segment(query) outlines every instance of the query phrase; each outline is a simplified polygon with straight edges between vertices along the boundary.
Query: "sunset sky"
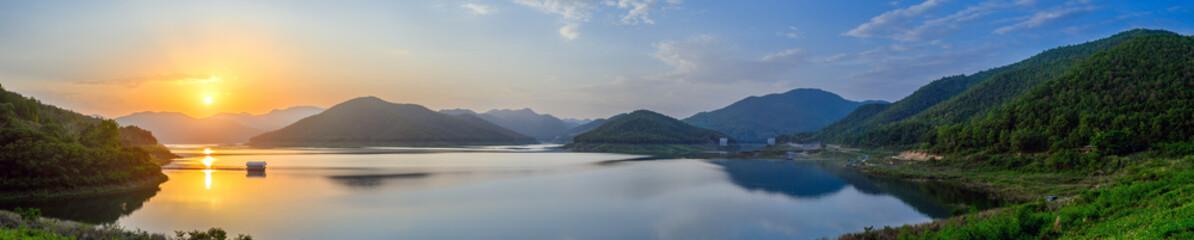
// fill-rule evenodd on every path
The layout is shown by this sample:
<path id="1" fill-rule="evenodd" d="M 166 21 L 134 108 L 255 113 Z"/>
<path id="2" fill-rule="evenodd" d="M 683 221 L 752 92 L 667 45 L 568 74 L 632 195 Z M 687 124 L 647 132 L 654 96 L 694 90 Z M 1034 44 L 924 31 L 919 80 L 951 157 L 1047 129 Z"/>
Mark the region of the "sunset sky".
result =
<path id="1" fill-rule="evenodd" d="M 1194 33 L 1194 5 L 1187 0 L 1155 1 L 1066 1 L 1002 0 L 980 1 L 731 1 L 631 0 L 607 1 L 559 0 L 465 1 L 0 1 L 0 86 L 81 113 L 116 117 L 142 111 L 177 111 L 201 118 L 218 112 L 261 112 L 298 105 L 330 106 L 357 96 L 376 96 L 394 102 L 421 104 L 433 109 L 465 108 L 483 111 L 496 108 L 529 108 L 561 117 L 596 118 L 639 109 L 651 109 L 679 118 L 722 107 L 747 96 L 781 92 L 796 88 L 821 88 L 854 100 L 898 100 L 924 84 L 947 75 L 966 74 L 1015 62 L 1050 48 L 1089 41 L 1134 28 L 1164 29 L 1187 35 Z"/>

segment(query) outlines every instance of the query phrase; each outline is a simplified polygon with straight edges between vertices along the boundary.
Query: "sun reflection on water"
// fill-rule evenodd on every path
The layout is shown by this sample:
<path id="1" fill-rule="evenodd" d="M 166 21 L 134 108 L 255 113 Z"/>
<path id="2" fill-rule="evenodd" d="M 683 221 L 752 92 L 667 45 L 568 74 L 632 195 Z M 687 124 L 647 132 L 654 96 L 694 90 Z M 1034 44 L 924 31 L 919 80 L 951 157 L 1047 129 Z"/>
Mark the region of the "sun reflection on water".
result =
<path id="1" fill-rule="evenodd" d="M 205 173 L 205 188 L 209 190 L 211 189 L 212 181 L 212 177 L 211 173 L 215 171 L 211 169 L 212 163 L 218 160 L 210 156 L 214 151 L 211 150 L 211 148 L 205 148 L 203 152 L 206 156 L 201 162 L 205 165 L 207 169 L 201 171 Z"/>
<path id="2" fill-rule="evenodd" d="M 211 189 L 212 181 L 212 174 L 210 173 L 214 172 L 214 170 L 206 169 L 208 170 L 203 170 L 201 171 L 205 173 L 205 185 L 206 189 Z"/>

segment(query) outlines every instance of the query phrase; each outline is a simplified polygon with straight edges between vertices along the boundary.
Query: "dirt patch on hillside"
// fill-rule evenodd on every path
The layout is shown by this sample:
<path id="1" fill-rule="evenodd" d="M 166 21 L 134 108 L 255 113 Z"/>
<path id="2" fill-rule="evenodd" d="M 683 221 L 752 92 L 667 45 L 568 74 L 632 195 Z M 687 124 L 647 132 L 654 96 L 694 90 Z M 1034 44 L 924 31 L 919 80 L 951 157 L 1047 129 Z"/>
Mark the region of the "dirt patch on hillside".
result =
<path id="1" fill-rule="evenodd" d="M 910 160 L 923 161 L 928 160 L 933 158 L 940 159 L 944 157 L 938 155 L 934 155 L 926 152 L 914 151 L 905 151 L 896 156 L 894 156 L 891 158 L 902 160 Z"/>

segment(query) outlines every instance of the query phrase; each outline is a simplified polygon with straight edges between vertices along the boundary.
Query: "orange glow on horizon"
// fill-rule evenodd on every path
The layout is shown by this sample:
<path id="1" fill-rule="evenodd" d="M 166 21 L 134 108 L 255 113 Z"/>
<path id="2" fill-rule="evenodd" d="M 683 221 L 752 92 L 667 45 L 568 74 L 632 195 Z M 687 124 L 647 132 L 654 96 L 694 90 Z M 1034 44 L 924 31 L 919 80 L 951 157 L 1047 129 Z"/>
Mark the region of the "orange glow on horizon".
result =
<path id="1" fill-rule="evenodd" d="M 209 155 L 213 153 L 214 152 L 210 149 L 212 148 L 205 148 L 203 152 L 204 154 Z"/>
<path id="2" fill-rule="evenodd" d="M 113 118 L 137 112 L 150 111 L 179 112 L 197 118 L 205 118 L 221 112 L 261 114 L 277 109 L 300 105 L 309 105 L 317 100 L 299 94 L 327 88 L 319 84 L 289 84 L 298 76 L 311 76 L 312 74 L 297 74 L 287 69 L 312 69 L 308 55 L 295 55 L 297 46 L 288 43 L 289 36 L 249 26 L 222 26 L 184 32 L 163 32 L 152 47 L 162 51 L 160 55 L 105 65 L 103 72 L 95 73 L 106 79 L 116 79 L 113 84 L 99 85 L 77 85 L 88 89 L 103 88 L 96 91 L 88 91 L 90 99 L 123 99 L 117 103 L 110 103 L 89 111 Z"/>

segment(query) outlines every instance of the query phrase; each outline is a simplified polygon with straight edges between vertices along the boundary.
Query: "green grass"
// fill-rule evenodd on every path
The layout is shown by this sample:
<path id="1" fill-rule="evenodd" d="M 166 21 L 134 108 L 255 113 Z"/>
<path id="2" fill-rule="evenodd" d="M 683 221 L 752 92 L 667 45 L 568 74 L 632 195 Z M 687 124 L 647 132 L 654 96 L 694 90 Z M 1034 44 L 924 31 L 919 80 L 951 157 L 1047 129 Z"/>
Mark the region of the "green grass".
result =
<path id="1" fill-rule="evenodd" d="M 18 213 L 0 210 L 0 239 L 6 240 L 13 239 L 47 240 L 70 239 L 100 239 L 123 240 L 228 240 L 228 234 L 220 228 L 211 228 L 205 231 L 196 230 L 188 231 L 175 231 L 173 236 L 167 236 L 163 234 L 146 232 L 141 230 L 129 230 L 116 225 L 104 225 L 98 226 L 69 221 L 40 217 L 40 209 L 17 209 Z M 241 240 L 251 240 L 252 236 L 240 234 L 230 239 Z"/>
<path id="2" fill-rule="evenodd" d="M 1110 184 L 1098 185 L 1075 195 L 1051 202 L 1041 200 L 1014 205 L 983 217 L 971 217 L 965 220 L 952 219 L 928 225 L 900 227 L 843 236 L 843 239 L 1194 239 L 1194 155 L 1178 159 L 1154 158 L 1145 159 L 1118 172 Z M 1047 181 L 1037 185 L 1048 185 Z"/>
<path id="3" fill-rule="evenodd" d="M 27 240 L 66 240 L 73 239 L 75 238 L 66 237 L 49 232 L 35 229 L 21 228 L 14 229 L 0 228 L 0 239 Z"/>

